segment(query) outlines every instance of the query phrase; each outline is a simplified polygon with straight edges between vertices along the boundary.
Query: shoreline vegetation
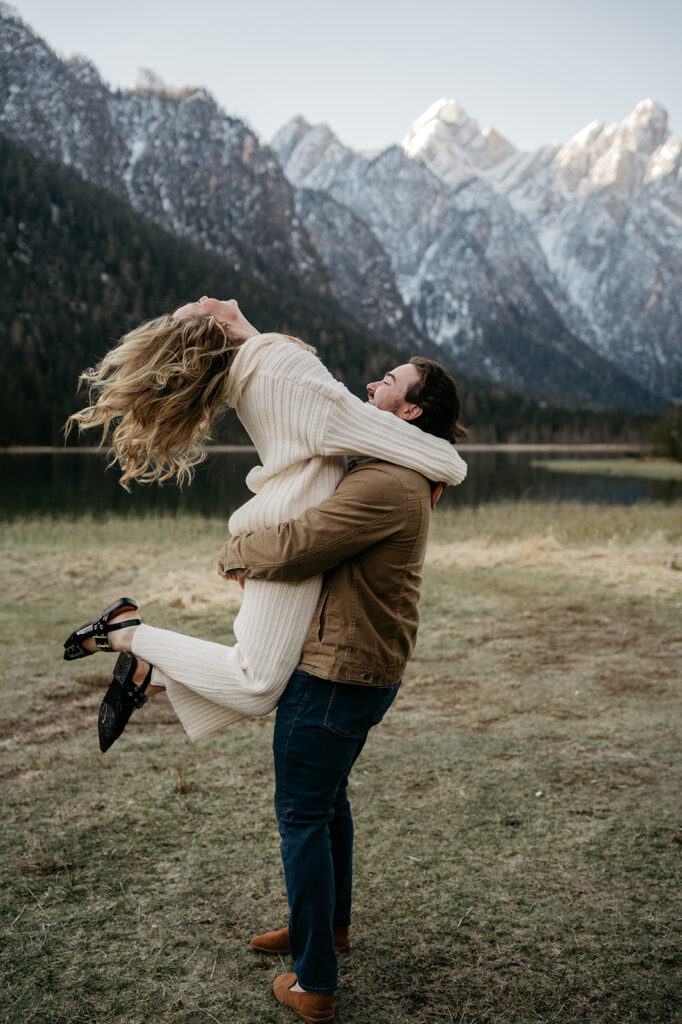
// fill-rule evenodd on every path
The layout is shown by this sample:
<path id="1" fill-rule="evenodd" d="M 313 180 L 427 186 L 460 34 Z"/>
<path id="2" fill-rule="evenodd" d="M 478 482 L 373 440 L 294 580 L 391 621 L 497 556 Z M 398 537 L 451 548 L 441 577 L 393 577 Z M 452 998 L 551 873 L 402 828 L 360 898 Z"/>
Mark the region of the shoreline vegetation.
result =
<path id="1" fill-rule="evenodd" d="M 673 481 L 682 480 L 682 462 L 662 457 L 649 457 L 647 458 L 631 458 L 592 460 L 585 459 L 551 460 L 533 460 L 532 465 L 555 473 L 593 474 L 620 477 L 633 477 L 656 480 L 668 480 Z"/>
<path id="2" fill-rule="evenodd" d="M 425 569 L 419 640 L 395 705 L 373 734 L 350 779 L 357 834 L 352 954 L 342 961 L 337 1013 L 344 1024 L 577 1024 L 673 1024 L 678 999 L 680 854 L 679 676 L 682 659 L 682 526 L 678 503 L 625 506 L 513 503 L 436 510 Z M 186 739 L 164 695 L 149 700 L 106 756 L 97 747 L 97 713 L 114 660 L 102 654 L 69 665 L 61 660 L 61 643 L 72 629 L 122 593 L 139 599 L 145 621 L 229 644 L 242 591 L 216 576 L 215 561 L 226 534 L 222 517 L 145 516 L 17 521 L 5 525 L 1 541 L 2 627 L 7 649 L 1 670 L 0 781 L 3 790 L 1 1016 L 10 1024 L 108 1021 L 140 1024 L 279 1020 L 270 985 L 290 961 L 258 955 L 247 946 L 251 935 L 286 923 L 286 906 L 272 805 L 271 718 L 250 720 L 195 746 Z"/>

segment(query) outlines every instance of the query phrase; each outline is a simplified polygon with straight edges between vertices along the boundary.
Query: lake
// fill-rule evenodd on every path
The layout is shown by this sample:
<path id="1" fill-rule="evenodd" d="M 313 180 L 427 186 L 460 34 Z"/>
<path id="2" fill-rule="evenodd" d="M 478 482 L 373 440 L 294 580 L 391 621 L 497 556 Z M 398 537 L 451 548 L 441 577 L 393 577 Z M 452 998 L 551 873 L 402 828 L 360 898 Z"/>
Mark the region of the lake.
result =
<path id="1" fill-rule="evenodd" d="M 254 449 L 212 451 L 205 463 L 199 466 L 193 483 L 181 491 L 171 485 L 147 487 L 134 486 L 130 495 L 119 486 L 114 470 L 106 470 L 106 455 L 74 449 L 0 452 L 0 467 L 3 482 L 0 516 L 5 519 L 35 513 L 75 515 L 83 511 L 95 513 L 188 512 L 227 516 L 251 495 L 243 481 L 249 469 L 259 461 Z M 650 501 L 682 500 L 682 483 L 582 474 L 557 474 L 531 464 L 536 458 L 610 457 L 614 452 L 559 448 L 540 451 L 537 447 L 488 449 L 462 446 L 461 451 L 470 468 L 464 485 L 447 490 L 442 500 L 443 506 L 472 505 L 509 500 L 553 502 L 571 501 L 628 504 Z"/>

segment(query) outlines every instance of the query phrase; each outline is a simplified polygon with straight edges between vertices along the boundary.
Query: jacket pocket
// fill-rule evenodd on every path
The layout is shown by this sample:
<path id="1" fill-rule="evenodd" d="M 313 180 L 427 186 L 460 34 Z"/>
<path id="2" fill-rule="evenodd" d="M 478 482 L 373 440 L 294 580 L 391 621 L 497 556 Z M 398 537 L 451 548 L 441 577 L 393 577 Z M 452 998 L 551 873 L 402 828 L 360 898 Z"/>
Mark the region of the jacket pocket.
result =
<path id="1" fill-rule="evenodd" d="M 331 590 L 330 585 L 327 585 L 321 603 L 317 623 L 317 638 L 318 642 L 322 640 L 324 631 L 326 616 L 327 606 Z"/>

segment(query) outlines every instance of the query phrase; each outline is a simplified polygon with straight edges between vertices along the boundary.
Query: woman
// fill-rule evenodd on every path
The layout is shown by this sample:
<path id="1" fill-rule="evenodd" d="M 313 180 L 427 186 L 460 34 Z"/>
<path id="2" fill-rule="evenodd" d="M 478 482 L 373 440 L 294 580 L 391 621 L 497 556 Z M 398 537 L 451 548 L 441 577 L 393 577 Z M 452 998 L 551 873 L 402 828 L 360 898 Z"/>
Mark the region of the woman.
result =
<path id="1" fill-rule="evenodd" d="M 286 521 L 330 496 L 344 473 L 346 453 L 369 455 L 416 469 L 431 479 L 454 485 L 463 481 L 467 467 L 448 441 L 425 433 L 408 423 L 352 396 L 324 367 L 311 348 L 300 341 L 278 334 L 261 334 L 245 319 L 234 300 L 225 302 L 205 297 L 128 333 L 94 371 L 87 371 L 81 378 L 90 384 L 91 406 L 71 418 L 81 429 L 102 426 L 105 440 L 114 421 L 119 421 L 112 434 L 113 453 L 123 470 L 121 483 L 190 479 L 193 465 L 203 457 L 201 446 L 223 401 L 236 410 L 263 462 L 249 473 L 246 482 L 255 495 L 232 515 L 228 524 L 232 535 Z M 141 624 L 130 615 L 137 605 L 127 598 L 75 632 L 65 644 L 65 658 L 79 657 L 99 649 L 122 650 L 113 683 L 100 715 L 100 741 L 104 750 L 121 732 L 133 707 L 142 704 L 146 687 L 164 688 L 190 739 L 196 740 L 246 716 L 266 715 L 276 704 L 297 662 L 320 593 L 321 577 L 297 583 L 246 581 L 241 609 L 233 625 L 237 643 L 228 647 Z"/>

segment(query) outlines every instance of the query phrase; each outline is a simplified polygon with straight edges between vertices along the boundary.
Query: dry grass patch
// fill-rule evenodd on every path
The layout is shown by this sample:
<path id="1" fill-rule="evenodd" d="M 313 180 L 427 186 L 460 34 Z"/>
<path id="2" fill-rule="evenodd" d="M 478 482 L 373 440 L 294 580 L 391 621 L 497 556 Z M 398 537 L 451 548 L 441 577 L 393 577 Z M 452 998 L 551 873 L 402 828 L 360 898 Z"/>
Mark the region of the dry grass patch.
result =
<path id="1" fill-rule="evenodd" d="M 553 536 L 548 536 L 491 544 L 483 539 L 474 544 L 470 541 L 432 546 L 429 551 L 429 564 L 451 569 L 487 568 L 517 566 L 530 569 L 587 578 L 600 585 L 613 586 L 621 592 L 653 594 L 658 593 L 679 594 L 682 589 L 682 544 L 668 542 L 661 534 L 641 543 L 594 545 L 577 545 L 562 543 Z"/>
<path id="2" fill-rule="evenodd" d="M 673 1024 L 679 993 L 680 786 L 679 681 L 682 645 L 680 573 L 665 564 L 680 548 L 680 509 L 656 505 L 634 510 L 525 505 L 436 515 L 417 652 L 395 706 L 371 738 L 350 780 L 358 837 L 353 953 L 342 961 L 338 1022 L 394 1024 Z M 170 1024 L 282 1022 L 290 1015 L 274 1003 L 269 985 L 290 961 L 258 956 L 247 947 L 250 934 L 284 922 L 286 911 L 272 806 L 271 719 L 254 720 L 194 747 L 184 737 L 165 698 L 151 700 L 105 757 L 97 749 L 96 714 L 112 661 L 100 655 L 71 666 L 60 660 L 62 640 L 75 625 L 120 592 L 143 597 L 150 622 L 227 642 L 240 594 L 215 577 L 215 557 L 226 536 L 222 521 L 190 518 L 18 523 L 6 529 L 0 575 L 7 600 L 2 612 L 7 648 L 1 679 L 3 703 L 0 761 L 4 824 L 0 865 L 3 880 L 0 1013 L 9 1024 Z"/>

